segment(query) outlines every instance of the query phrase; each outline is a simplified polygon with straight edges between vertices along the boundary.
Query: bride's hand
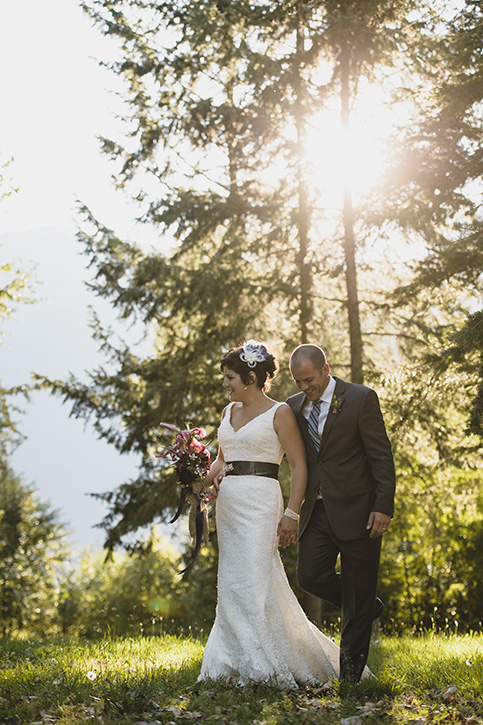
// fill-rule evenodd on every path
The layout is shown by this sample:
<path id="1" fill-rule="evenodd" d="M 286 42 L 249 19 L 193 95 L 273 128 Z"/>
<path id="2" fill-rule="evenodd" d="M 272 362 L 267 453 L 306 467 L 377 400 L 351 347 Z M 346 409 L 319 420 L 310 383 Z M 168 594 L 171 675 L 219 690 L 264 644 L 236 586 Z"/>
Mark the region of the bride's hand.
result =
<path id="1" fill-rule="evenodd" d="M 213 482 L 213 487 L 214 497 L 215 501 L 218 496 L 220 488 L 221 483 L 224 476 L 223 470 L 222 470 L 214 477 Z"/>
<path id="2" fill-rule="evenodd" d="M 283 515 L 278 525 L 277 533 L 279 537 L 279 545 L 285 547 L 286 547 L 294 543 L 297 537 L 298 522 L 293 519 Z"/>

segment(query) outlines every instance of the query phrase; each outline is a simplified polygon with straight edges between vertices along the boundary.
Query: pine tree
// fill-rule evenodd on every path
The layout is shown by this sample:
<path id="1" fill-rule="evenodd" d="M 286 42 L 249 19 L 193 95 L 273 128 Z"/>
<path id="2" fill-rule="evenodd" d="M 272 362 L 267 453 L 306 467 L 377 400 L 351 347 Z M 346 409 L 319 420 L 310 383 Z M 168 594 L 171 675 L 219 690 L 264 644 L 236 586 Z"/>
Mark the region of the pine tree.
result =
<path id="1" fill-rule="evenodd" d="M 46 503 L 41 502 L 33 489 L 25 484 L 15 475 L 6 461 L 2 459 L 0 465 L 0 616 L 3 636 L 23 630 L 45 635 L 55 623 L 58 584 L 67 555 L 65 544 L 65 531 L 55 511 Z"/>
<path id="2" fill-rule="evenodd" d="M 30 295 L 32 281 L 28 273 L 9 262 L 3 262 L 0 267 L 0 342 L 4 333 L 3 324 L 14 312 L 17 305 L 21 303 L 29 303 L 33 301 Z M 24 396 L 28 394 L 28 385 L 22 385 L 11 388 L 4 388 L 0 382 L 0 458 L 6 457 L 22 437 L 13 416 L 19 411 L 13 400 L 19 395 Z M 16 191 L 11 182 L 5 179 L 5 170 L 8 168 L 10 161 L 0 166 L 0 201 L 7 199 Z"/>
<path id="3" fill-rule="evenodd" d="M 479 189 L 483 178 L 483 153 L 481 147 L 483 124 L 481 109 L 483 94 L 483 57 L 482 50 L 483 8 L 481 1 L 467 0 L 461 10 L 444 25 L 440 25 L 430 53 L 426 55 L 425 75 L 433 93 L 425 93 L 421 116 L 399 139 L 401 150 L 401 161 L 385 181 L 385 195 L 392 185 L 391 205 L 384 205 L 385 212 L 401 229 L 422 241 L 428 253 L 417 263 L 412 280 L 397 291 L 395 302 L 399 307 L 411 301 L 413 330 L 422 315 L 431 310 L 437 302 L 449 309 L 448 299 L 453 298 L 453 307 L 459 306 L 458 313 L 443 326 L 438 319 L 438 342 L 430 351 L 427 363 L 443 373 L 450 366 L 461 375 L 462 383 L 473 391 L 473 401 L 468 419 L 468 431 L 481 435 L 483 430 L 483 317 L 477 300 L 481 297 L 481 271 L 483 264 L 483 224 Z M 419 308 L 416 316 L 414 308 L 416 300 Z"/>
<path id="4" fill-rule="evenodd" d="M 152 354 L 143 356 L 114 339 L 96 321 L 95 333 L 106 355 L 106 367 L 92 372 L 86 384 L 74 379 L 47 383 L 73 405 L 73 414 L 92 420 L 97 431 L 121 451 L 136 451 L 143 457 L 139 478 L 104 496 L 111 509 L 104 523 L 109 549 L 117 545 L 131 532 L 157 518 L 168 516 L 177 499 L 174 479 L 160 487 L 160 466 L 152 462 L 162 420 L 182 425 L 188 420 L 215 429 L 224 401 L 217 379 L 217 361 L 222 351 L 250 336 L 274 341 L 281 358 L 299 341 L 322 341 L 332 359 L 351 369 L 354 380 L 362 380 L 363 350 L 357 275 L 358 248 L 354 227 L 356 221 L 349 186 L 333 229 L 328 230 L 311 180 L 306 133 L 311 117 L 334 97 L 340 100 L 343 120 L 347 125 L 361 79 L 370 79 L 379 63 L 385 66 L 410 43 L 405 33 L 405 13 L 418 5 L 412 2 L 265 2 L 189 0 L 158 3 L 138 0 L 113 3 L 97 0 L 82 5 L 104 34 L 117 38 L 122 54 L 110 67 L 126 81 L 126 137 L 124 143 L 104 138 L 101 145 L 117 167 L 116 183 L 140 202 L 140 222 L 151 226 L 160 241 L 147 251 L 139 244 L 122 240 L 84 209 L 84 224 L 79 235 L 94 272 L 93 292 L 108 299 L 123 319 L 141 321 L 154 341 Z M 287 371 L 278 377 L 277 397 L 289 392 Z"/>

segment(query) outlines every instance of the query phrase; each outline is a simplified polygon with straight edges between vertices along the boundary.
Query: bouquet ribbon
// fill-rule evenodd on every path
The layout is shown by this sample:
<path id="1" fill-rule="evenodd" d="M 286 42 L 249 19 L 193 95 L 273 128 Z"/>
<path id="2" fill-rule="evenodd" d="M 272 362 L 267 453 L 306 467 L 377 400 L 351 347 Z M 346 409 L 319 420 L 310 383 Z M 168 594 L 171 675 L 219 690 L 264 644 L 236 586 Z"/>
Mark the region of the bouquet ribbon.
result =
<path id="1" fill-rule="evenodd" d="M 204 485 L 202 479 L 198 479 L 189 485 L 182 486 L 181 491 L 180 499 L 176 513 L 170 523 L 174 523 L 180 517 L 186 501 L 190 504 L 189 521 L 189 531 L 195 546 L 191 560 L 185 568 L 178 573 L 184 574 L 190 569 L 194 562 L 202 544 L 207 544 L 209 541 L 208 522 L 207 509 L 201 497 L 201 493 Z"/>
<path id="2" fill-rule="evenodd" d="M 187 494 L 191 491 L 191 486 L 182 486 L 181 490 L 180 499 L 177 510 L 174 516 L 169 523 L 174 523 L 178 519 L 182 512 L 185 502 Z"/>

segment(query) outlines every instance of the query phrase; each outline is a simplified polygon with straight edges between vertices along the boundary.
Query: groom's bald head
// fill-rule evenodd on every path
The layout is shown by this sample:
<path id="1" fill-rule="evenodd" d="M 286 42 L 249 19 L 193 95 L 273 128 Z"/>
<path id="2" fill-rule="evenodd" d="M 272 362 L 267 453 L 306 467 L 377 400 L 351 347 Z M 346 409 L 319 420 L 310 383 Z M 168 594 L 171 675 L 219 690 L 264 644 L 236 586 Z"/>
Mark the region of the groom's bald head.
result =
<path id="1" fill-rule="evenodd" d="M 291 371 L 310 361 L 317 370 L 322 371 L 327 362 L 326 356 L 323 350 L 318 346 L 310 344 L 302 344 L 293 351 L 291 355 L 289 365 Z"/>

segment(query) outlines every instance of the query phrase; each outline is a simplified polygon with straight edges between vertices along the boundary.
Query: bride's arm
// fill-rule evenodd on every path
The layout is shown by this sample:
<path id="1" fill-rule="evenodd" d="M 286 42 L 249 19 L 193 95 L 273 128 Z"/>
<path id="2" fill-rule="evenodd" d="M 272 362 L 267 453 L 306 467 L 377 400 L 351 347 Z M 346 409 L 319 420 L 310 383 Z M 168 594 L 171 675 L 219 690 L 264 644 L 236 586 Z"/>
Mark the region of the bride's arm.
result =
<path id="1" fill-rule="evenodd" d="M 306 489 L 308 476 L 304 443 L 295 417 L 290 407 L 284 404 L 277 409 L 274 420 L 274 427 L 287 457 L 292 472 L 290 496 L 287 508 L 298 514 L 304 498 Z M 284 514 L 279 522 L 278 531 L 281 546 L 286 546 L 294 542 L 297 535 L 298 521 Z"/>
<path id="2" fill-rule="evenodd" d="M 211 466 L 210 470 L 205 479 L 204 487 L 205 489 L 211 486 L 216 482 L 215 480 L 219 474 L 223 472 L 223 467 L 225 463 L 223 453 L 221 448 L 219 447 L 217 457 Z"/>
<path id="3" fill-rule="evenodd" d="M 214 485 L 215 491 L 215 497 L 217 496 L 222 477 L 223 477 L 223 469 L 225 461 L 222 449 L 219 446 L 218 450 L 217 457 L 211 466 L 210 470 L 205 479 L 204 487 L 205 489 Z M 224 418 L 227 408 L 226 406 L 222 413 L 222 420 Z"/>

